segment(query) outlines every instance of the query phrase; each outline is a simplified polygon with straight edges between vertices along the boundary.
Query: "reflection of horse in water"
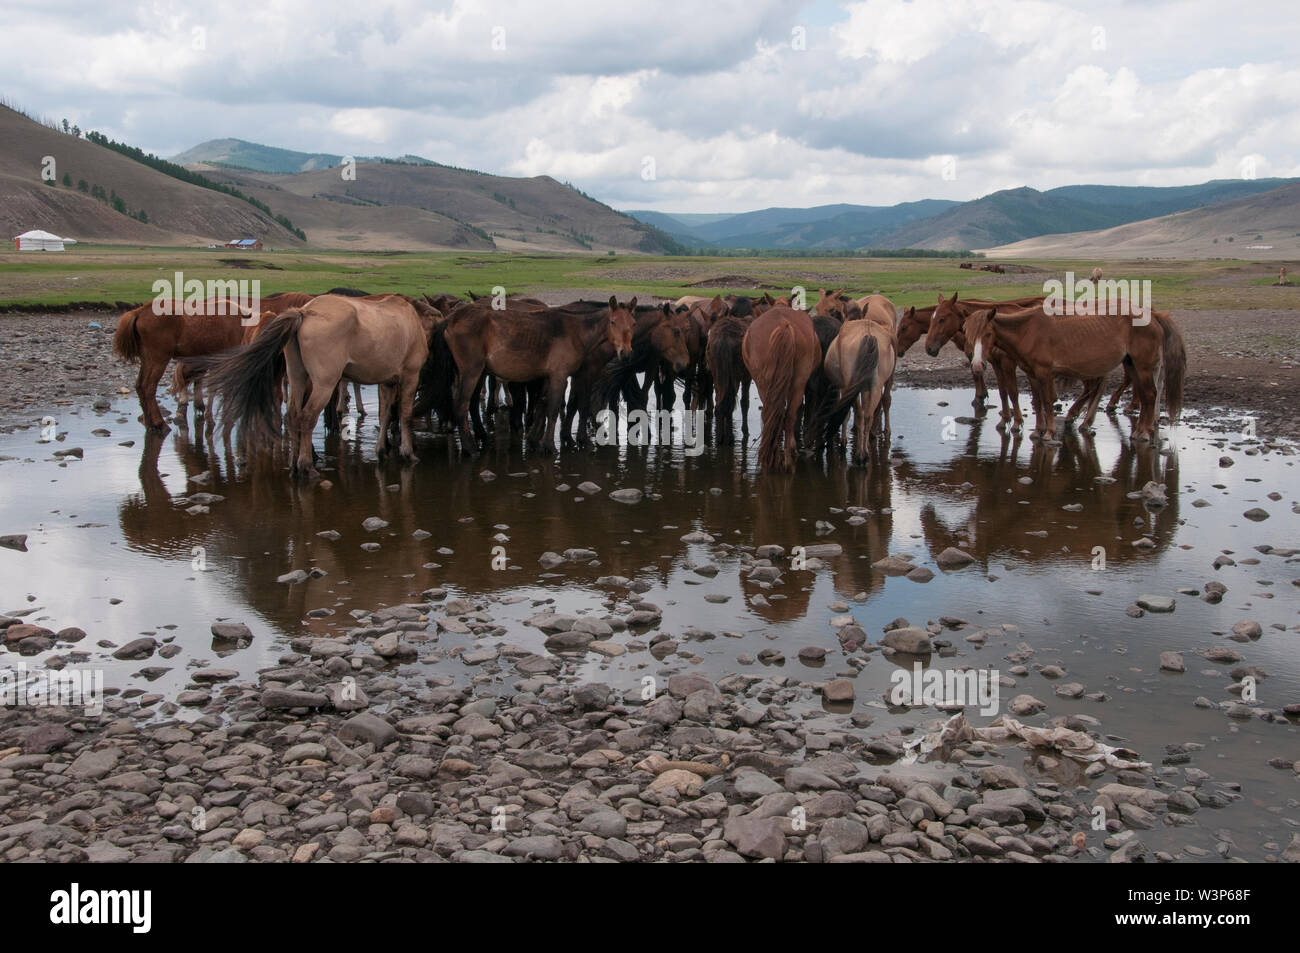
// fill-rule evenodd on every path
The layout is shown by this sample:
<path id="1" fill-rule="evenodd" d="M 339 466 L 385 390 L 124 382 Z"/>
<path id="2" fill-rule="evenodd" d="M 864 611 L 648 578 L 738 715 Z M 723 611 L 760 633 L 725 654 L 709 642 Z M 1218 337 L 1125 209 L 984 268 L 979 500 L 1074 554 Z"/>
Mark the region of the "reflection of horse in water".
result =
<path id="1" fill-rule="evenodd" d="M 796 476 L 768 474 L 759 479 L 738 480 L 742 486 L 705 501 L 706 525 L 741 528 L 744 541 L 757 547 L 774 544 L 784 547 L 785 557 L 773 561 L 782 569 L 782 582 L 769 590 L 747 581 L 743 572 L 735 584 L 752 611 L 770 623 L 805 618 L 809 611 L 816 575 L 830 573 L 836 593 L 846 597 L 878 590 L 884 579 L 870 568 L 871 562 L 887 554 L 894 524 L 888 511 L 892 506 L 892 472 L 888 465 L 866 469 L 852 466 L 842 459 L 832 459 L 823 470 L 810 466 L 802 468 Z M 822 558 L 826 567 L 806 572 L 790 568 L 794 546 L 810 547 L 825 543 L 840 544 L 844 554 Z M 846 525 L 850 514 L 834 515 L 825 510 L 826 500 L 834 500 L 842 507 L 862 507 L 871 511 L 860 525 Z M 836 531 L 819 536 L 815 526 L 820 519 L 835 523 Z M 753 605 L 751 596 L 762 593 L 770 605 Z"/>
<path id="2" fill-rule="evenodd" d="M 1000 559 L 1092 562 L 1094 547 L 1103 547 L 1107 564 L 1130 562 L 1150 550 L 1163 551 L 1171 545 L 1178 523 L 1177 456 L 1166 459 L 1149 445 L 1122 439 L 1112 465 L 1104 468 L 1092 437 L 1064 433 L 1060 447 L 1033 444 L 1028 461 L 1020 459 L 1021 438 L 1003 433 L 998 455 L 978 454 L 980 423 L 971 428 L 967 451 L 941 467 L 915 471 L 908 466 L 898 466 L 899 483 L 921 500 L 920 517 L 923 534 L 932 556 L 952 546 L 966 551 L 984 568 Z M 1127 494 L 1139 491 L 1150 481 L 1166 483 L 1168 505 L 1148 511 L 1140 499 L 1130 499 Z M 1132 542 L 1145 537 L 1155 542 L 1153 547 L 1134 547 Z M 1065 511 L 1067 505 L 1082 505 L 1079 511 Z M 1033 481 L 1026 485 L 1017 481 L 1026 475 Z"/>

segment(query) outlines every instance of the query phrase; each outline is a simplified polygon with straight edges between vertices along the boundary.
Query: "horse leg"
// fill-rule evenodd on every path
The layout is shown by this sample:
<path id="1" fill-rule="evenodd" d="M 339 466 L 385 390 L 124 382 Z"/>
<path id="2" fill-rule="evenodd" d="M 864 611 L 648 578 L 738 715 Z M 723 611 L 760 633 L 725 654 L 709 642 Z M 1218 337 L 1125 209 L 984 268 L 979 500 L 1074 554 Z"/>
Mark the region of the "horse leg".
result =
<path id="1" fill-rule="evenodd" d="M 387 454 L 389 448 L 390 434 L 390 429 L 389 425 L 395 402 L 394 397 L 394 385 L 382 383 L 378 385 L 378 410 L 379 414 L 378 433 L 375 446 L 376 454 L 381 457 Z M 346 383 L 342 387 L 346 392 Z"/>
<path id="2" fill-rule="evenodd" d="M 797 390 L 790 396 L 790 406 L 786 408 L 784 419 L 784 432 L 783 445 L 781 449 L 783 464 L 782 472 L 793 472 L 796 453 L 796 425 L 799 409 L 798 402 L 800 395 Z"/>
<path id="3" fill-rule="evenodd" d="M 1134 429 L 1134 438 L 1142 443 L 1154 440 L 1157 415 L 1157 389 L 1153 367 L 1145 364 L 1140 365 L 1134 360 L 1133 365 L 1134 394 L 1139 406 L 1139 414 L 1138 421 Z"/>
<path id="4" fill-rule="evenodd" d="M 868 448 L 870 423 L 870 414 L 874 409 L 869 407 L 866 393 L 860 392 L 854 400 L 853 413 L 853 434 L 854 444 L 852 454 L 852 461 L 854 465 L 864 465 L 868 461 L 869 455 Z"/>
<path id="5" fill-rule="evenodd" d="M 972 369 L 973 378 L 975 390 L 975 395 L 971 405 L 977 409 L 981 409 L 986 406 L 987 400 L 987 387 L 983 372 L 976 372 Z"/>
<path id="6" fill-rule="evenodd" d="M 404 464 L 413 464 L 418 462 L 413 445 L 412 423 L 415 395 L 419 377 L 419 366 L 405 373 L 397 386 L 396 407 L 394 412 L 398 413 L 398 424 L 400 436 L 400 447 L 399 456 Z"/>
<path id="7" fill-rule="evenodd" d="M 318 418 L 325 407 L 333 399 L 333 389 L 323 386 L 318 388 L 314 385 L 304 407 L 298 413 L 297 427 L 298 439 L 296 457 L 296 469 L 299 476 L 306 480 L 313 481 L 319 479 L 319 474 L 314 466 L 312 436 Z"/>
<path id="8" fill-rule="evenodd" d="M 484 379 L 481 375 L 475 385 L 475 389 L 470 397 L 468 408 L 475 435 L 479 445 L 485 446 L 490 443 L 491 438 L 484 424 L 481 412 L 482 394 L 484 383 Z"/>
<path id="9" fill-rule="evenodd" d="M 541 452 L 549 456 L 554 456 L 558 452 L 554 440 L 556 424 L 563 405 L 564 394 L 568 379 L 562 375 L 558 375 L 550 380 L 549 385 L 545 398 L 544 416 L 546 429 L 540 444 Z"/>
<path id="10" fill-rule="evenodd" d="M 748 374 L 743 374 L 740 379 L 740 399 L 741 411 L 742 433 L 747 437 L 749 432 L 748 428 L 749 402 L 750 378 Z"/>
<path id="11" fill-rule="evenodd" d="M 1044 435 L 1045 442 L 1056 442 L 1057 426 L 1055 404 L 1057 398 L 1055 376 L 1050 374 L 1042 384 L 1041 399 L 1044 414 L 1046 418 L 1047 429 Z"/>
<path id="12" fill-rule="evenodd" d="M 159 360 L 147 353 L 142 355 L 140 370 L 138 374 L 136 388 L 144 416 L 146 427 L 150 430 L 163 434 L 170 429 L 163 417 L 156 396 L 156 390 L 167 364 L 166 360 Z"/>
<path id="13" fill-rule="evenodd" d="M 1123 376 L 1121 381 L 1112 394 L 1106 406 L 1106 413 L 1109 415 L 1114 415 L 1124 393 L 1128 390 L 1132 383 L 1132 376 L 1129 368 L 1126 364 L 1123 368 Z"/>
<path id="14" fill-rule="evenodd" d="M 358 420 L 366 418 L 367 414 L 362 397 L 361 386 L 359 382 L 354 381 L 352 385 L 355 398 L 356 412 Z"/>

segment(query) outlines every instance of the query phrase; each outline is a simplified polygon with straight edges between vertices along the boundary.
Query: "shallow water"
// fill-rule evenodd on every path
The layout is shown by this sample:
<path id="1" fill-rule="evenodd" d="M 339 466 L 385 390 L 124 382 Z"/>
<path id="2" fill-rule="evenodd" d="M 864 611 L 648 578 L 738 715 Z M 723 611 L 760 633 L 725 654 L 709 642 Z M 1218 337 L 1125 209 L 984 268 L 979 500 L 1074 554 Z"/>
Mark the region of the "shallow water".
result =
<path id="1" fill-rule="evenodd" d="M 1231 665 L 1211 665 L 1193 652 L 1223 642 L 1266 671 L 1256 706 L 1275 710 L 1300 700 L 1297 557 L 1261 554 L 1255 546 L 1300 547 L 1293 453 L 1225 449 L 1224 438 L 1192 420 L 1175 432 L 1173 453 L 1132 447 L 1127 420 L 1099 419 L 1097 436 L 1047 448 L 999 435 L 990 419 L 970 423 L 967 391 L 899 390 L 893 403 L 894 455 L 869 469 L 803 462 L 791 478 L 756 473 L 757 401 L 748 446 L 687 456 L 682 446 L 602 448 L 545 461 L 502 442 L 477 459 L 460 458 L 443 435 L 418 436 L 419 465 L 407 469 L 373 460 L 374 406 L 352 442 L 317 437 L 329 486 L 298 487 L 274 463 L 236 472 L 224 447 L 210 454 L 184 430 L 147 440 L 127 397 L 106 414 L 84 409 L 58 419 L 59 441 L 40 444 L 38 428 L 0 435 L 0 506 L 0 533 L 28 533 L 28 553 L 0 549 L 0 611 L 55 628 L 81 626 L 109 685 L 175 694 L 196 665 L 219 663 L 250 679 L 290 650 L 286 637 L 337 633 L 355 624 L 348 612 L 413 601 L 429 586 L 443 586 L 451 595 L 490 596 L 492 618 L 509 631 L 501 641 L 543 651 L 544 634 L 521 623 L 549 599 L 559 611 L 599 614 L 629 609 L 626 590 L 595 585 L 600 576 L 621 575 L 651 583 L 644 597 L 664 610 L 662 626 L 613 636 L 622 643 L 667 631 L 682 643 L 679 655 L 660 663 L 642 649 L 605 662 L 589 655 L 583 675 L 633 689 L 643 676 L 693 665 L 714 678 L 735 670 L 819 682 L 849 669 L 839 651 L 829 606 L 842 599 L 872 641 L 898 616 L 918 626 L 947 615 L 966 619 L 972 627 L 939 635 L 953 646 L 935 665 L 1012 668 L 1005 656 L 1023 642 L 1034 650 L 1029 674 L 1001 694 L 1003 706 L 1022 691 L 1044 700 L 1048 709 L 1028 722 L 1076 712 L 1100 719 L 1102 733 L 1159 766 L 1167 743 L 1203 743 L 1190 762 L 1219 780 L 1241 782 L 1243 799 L 1223 810 L 1201 809 L 1193 826 L 1140 832 L 1148 847 L 1215 846 L 1214 830 L 1232 834 L 1235 855 L 1260 860 L 1267 842 L 1286 844 L 1299 821 L 1297 774 L 1268 767 L 1270 757 L 1300 758 L 1296 724 L 1230 720 L 1222 711 L 1194 707 L 1196 696 L 1227 702 Z M 816 571 L 790 571 L 769 590 L 744 580 L 736 552 L 680 539 L 696 529 L 734 546 L 840 544 L 844 552 Z M 876 653 L 856 679 L 857 708 L 876 719 L 866 735 L 934 722 L 933 708 L 891 713 L 880 704 L 896 665 Z M 183 648 L 175 659 L 117 663 L 95 642 L 123 643 L 145 632 Z M 256 634 L 252 647 L 218 656 L 208 626 L 219 617 L 246 622 Z M 399 677 L 481 678 L 486 670 L 446 657 L 402 667 Z M 889 554 L 908 555 L 936 572 L 928 584 L 882 575 L 870 563 Z M 1176 611 L 1129 619 L 1124 609 L 1143 593 L 1174 596 Z M 574 547 L 596 550 L 597 562 L 542 571 L 537 558 Z M 1167 484 L 1169 505 L 1152 511 L 1128 496 L 1153 479 Z M 950 545 L 967 550 L 978 561 L 958 571 L 940 572 L 933 558 Z M 1176 592 L 1213 579 L 1229 587 L 1220 606 Z M 1265 634 L 1247 645 L 1222 638 L 1242 618 L 1259 621 Z M 189 515 L 183 498 L 198 491 L 222 495 L 207 513 Z M 1054 685 L 1077 681 L 1106 701 L 1056 697 Z M 295 586 L 275 582 L 280 573 L 317 567 L 326 574 Z M 736 661 L 772 647 L 785 654 L 782 667 Z M 1159 672 L 1159 654 L 1184 652 L 1186 674 Z M 650 496 L 631 506 L 607 498 L 620 487 L 640 487 Z M 809 644 L 829 651 L 823 666 L 804 665 L 796 653 Z M 442 651 L 483 642 L 446 632 L 436 642 Z M 1018 748 L 1005 748 L 1007 762 L 1037 774 Z M 510 668 L 482 691 L 504 691 L 516 679 Z M 982 649 L 964 639 L 977 628 L 995 630 Z M 843 729 L 848 719 L 816 710 L 806 715 Z M 57 460 L 53 450 L 83 447 L 85 460 Z M 1056 683 L 1034 670 L 1052 663 L 1067 670 Z M 849 506 L 872 510 L 861 525 L 848 525 Z M 151 682 L 137 674 L 149 665 L 171 669 Z M 370 534 L 360 524 L 373 515 L 390 525 Z M 1211 563 L 1226 550 L 1238 564 L 1216 570 Z M 1271 514 L 1258 524 L 1241 515 L 1254 506 Z M 603 489 L 590 497 L 575 488 L 588 479 Z M 720 570 L 711 578 L 692 569 L 709 561 Z M 819 536 L 819 519 L 835 527 Z"/>

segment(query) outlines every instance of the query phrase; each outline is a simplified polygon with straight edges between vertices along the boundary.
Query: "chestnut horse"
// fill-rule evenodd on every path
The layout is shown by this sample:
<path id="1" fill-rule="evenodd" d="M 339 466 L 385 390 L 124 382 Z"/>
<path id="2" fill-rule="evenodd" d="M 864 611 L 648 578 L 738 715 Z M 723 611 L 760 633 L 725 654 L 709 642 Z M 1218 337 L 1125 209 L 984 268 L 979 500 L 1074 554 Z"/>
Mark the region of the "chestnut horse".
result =
<path id="1" fill-rule="evenodd" d="M 1049 315 L 1041 305 L 1007 313 L 987 309 L 970 315 L 966 328 L 967 342 L 972 351 L 972 369 L 981 372 L 987 351 L 995 345 L 1008 354 L 1029 376 L 1039 416 L 1035 431 L 1049 441 L 1055 439 L 1056 378 L 1065 377 L 1096 383 L 1089 416 L 1094 412 L 1101 379 L 1122 363 L 1132 376 L 1140 410 L 1133 438 L 1143 443 L 1155 439 L 1158 379 L 1163 375 L 1165 398 L 1174 422 L 1181 409 L 1186 358 L 1182 337 L 1168 323 L 1168 314 L 1154 311 L 1144 323 L 1142 313 L 1121 308 L 1118 313 Z"/>
<path id="2" fill-rule="evenodd" d="M 970 348 L 964 334 L 964 322 L 974 311 L 992 308 L 1015 309 L 1041 304 L 1046 296 L 1034 296 L 998 302 L 979 299 L 956 300 L 959 294 L 955 291 L 951 298 L 940 297 L 937 305 L 923 310 L 931 315 L 926 331 L 926 351 L 936 357 L 943 345 L 951 340 L 958 349 L 969 353 Z M 1001 407 L 998 429 L 1004 429 L 1010 422 L 1013 431 L 1019 432 L 1024 424 L 1020 409 L 1015 361 L 999 349 L 995 348 L 985 355 L 993 368 L 999 391 Z M 917 327 L 916 318 L 905 316 L 900 332 L 900 354 L 914 343 Z M 972 405 L 978 408 L 984 407 L 987 399 L 987 388 L 982 371 L 972 369 L 976 393 Z"/>
<path id="3" fill-rule="evenodd" d="M 460 428 L 463 449 L 476 454 L 480 440 L 487 440 L 487 431 L 471 432 L 470 408 L 479 395 L 486 372 L 505 382 L 525 384 L 543 378 L 545 382 L 545 431 L 540 442 L 543 453 L 555 454 L 555 425 L 563 407 L 568 378 L 581 367 L 586 354 L 607 340 L 618 359 L 631 355 L 636 298 L 622 306 L 612 296 L 607 305 L 596 309 L 519 307 L 509 304 L 501 311 L 479 302 L 458 306 L 434 332 L 432 368 L 443 368 L 427 375 L 428 400 L 443 418 L 454 421 Z"/>
<path id="4" fill-rule="evenodd" d="M 246 333 L 258 326 L 260 316 L 229 299 L 213 299 L 205 302 L 202 314 L 186 315 L 184 302 L 171 303 L 170 313 L 159 313 L 153 301 L 125 313 L 120 317 L 113 343 L 114 353 L 124 361 L 140 361 L 136 389 L 147 428 L 156 432 L 165 432 L 168 428 L 156 399 L 157 386 L 171 359 L 206 356 L 235 347 L 242 343 Z M 261 312 L 270 311 L 277 313 L 309 300 L 313 296 L 297 293 L 284 293 L 260 299 Z M 200 370 L 192 369 L 183 374 L 189 387 L 193 387 Z M 195 404 L 196 413 L 201 405 L 196 395 Z"/>
<path id="5" fill-rule="evenodd" d="M 808 379 L 821 360 L 821 350 L 809 314 L 776 303 L 754 319 L 745 333 L 742 343 L 742 359 L 763 400 L 759 461 L 765 471 L 790 472 L 794 469 L 795 451 L 795 423 Z"/>
<path id="6" fill-rule="evenodd" d="M 428 342 L 434 321 L 431 309 L 420 310 L 405 296 L 394 294 L 361 298 L 326 294 L 280 314 L 248 345 L 230 355 L 211 359 L 207 387 L 221 399 L 222 424 L 226 432 L 236 425 L 253 446 L 270 444 L 279 432 L 274 423 L 277 360 L 283 352 L 288 380 L 288 424 L 294 473 L 309 480 L 319 476 L 313 465 L 312 434 L 319 416 L 342 378 L 381 385 L 381 417 L 376 449 L 382 455 L 388 449 L 388 416 L 397 408 L 401 436 L 400 455 L 405 462 L 415 461 L 411 431 L 411 411 L 419 374 L 428 356 Z"/>

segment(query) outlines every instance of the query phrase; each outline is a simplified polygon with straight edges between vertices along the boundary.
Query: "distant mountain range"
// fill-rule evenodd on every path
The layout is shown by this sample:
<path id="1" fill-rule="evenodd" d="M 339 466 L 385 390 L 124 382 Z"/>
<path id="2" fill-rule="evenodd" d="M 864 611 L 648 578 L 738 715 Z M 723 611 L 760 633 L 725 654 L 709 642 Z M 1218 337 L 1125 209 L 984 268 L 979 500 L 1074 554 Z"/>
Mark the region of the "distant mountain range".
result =
<path id="1" fill-rule="evenodd" d="M 1292 261 L 1300 257 L 1300 183 L 1197 208 L 1094 231 L 1044 235 L 985 250 L 991 258 L 1036 257 L 1132 258 L 1149 257 L 1176 258 L 1242 258 Z"/>
<path id="2" fill-rule="evenodd" d="M 848 250 L 908 248 L 946 250 L 990 248 L 1041 236 L 1105 229 L 1270 192 L 1300 179 L 1215 180 L 1199 185 L 1171 187 L 1136 187 L 1089 185 L 1066 186 L 1043 192 L 1028 187 L 1001 191 L 970 201 L 925 200 L 884 207 L 850 205 L 828 205 L 805 209 L 775 208 L 724 216 L 689 216 L 639 210 L 626 213 L 660 229 L 682 243 L 696 249 L 723 248 Z"/>
<path id="3" fill-rule="evenodd" d="M 1042 192 L 1027 187 L 1002 191 L 971 201 L 923 200 L 884 207 L 838 204 L 807 208 L 772 208 L 740 214 L 620 212 L 548 176 L 513 178 L 446 166 L 421 157 L 356 157 L 355 175 L 343 176 L 341 155 L 299 152 L 230 138 L 203 143 L 167 161 L 96 134 L 73 136 L 0 106 L 0 228 L 10 236 L 35 228 L 82 240 L 160 245 L 220 244 L 235 238 L 260 238 L 271 248 L 302 247 L 408 250 L 679 254 L 738 248 L 795 252 L 882 249 L 982 250 L 993 256 L 1054 257 L 1300 257 L 1300 179 L 1219 180 L 1182 187 L 1067 186 Z M 30 172 L 32 155 L 57 157 L 57 178 L 47 183 Z"/>

